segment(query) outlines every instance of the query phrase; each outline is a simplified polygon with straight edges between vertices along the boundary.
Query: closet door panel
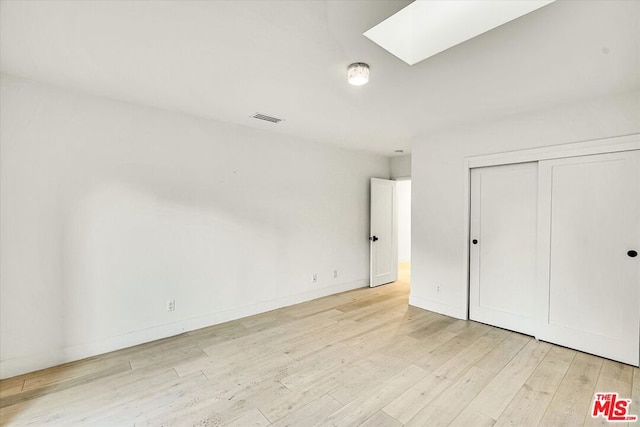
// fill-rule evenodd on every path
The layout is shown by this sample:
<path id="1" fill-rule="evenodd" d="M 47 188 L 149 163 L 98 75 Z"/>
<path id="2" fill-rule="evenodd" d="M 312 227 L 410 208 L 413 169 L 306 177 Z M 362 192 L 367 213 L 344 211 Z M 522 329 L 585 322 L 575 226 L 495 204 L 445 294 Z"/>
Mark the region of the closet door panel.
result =
<path id="1" fill-rule="evenodd" d="M 540 292 L 536 303 L 540 322 L 538 338 L 638 366 L 640 350 L 640 260 L 627 255 L 628 251 L 640 246 L 640 193 L 639 152 L 635 151 L 544 161 L 540 163 L 538 282 Z"/>
<path id="2" fill-rule="evenodd" d="M 533 334 L 533 300 L 535 281 L 537 180 L 537 163 L 525 163 L 513 165 L 480 168 L 472 170 L 471 175 L 470 306 L 470 319 L 528 334 Z"/>

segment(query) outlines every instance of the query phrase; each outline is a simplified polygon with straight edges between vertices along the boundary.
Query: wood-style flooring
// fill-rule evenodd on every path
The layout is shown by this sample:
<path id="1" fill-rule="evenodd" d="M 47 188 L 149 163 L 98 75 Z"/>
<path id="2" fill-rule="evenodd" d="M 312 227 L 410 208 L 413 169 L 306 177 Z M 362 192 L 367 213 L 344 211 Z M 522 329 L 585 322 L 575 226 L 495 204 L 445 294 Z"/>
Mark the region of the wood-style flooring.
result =
<path id="1" fill-rule="evenodd" d="M 458 320 L 408 306 L 408 275 L 403 269 L 404 276 L 394 284 L 343 293 L 92 358 L 0 381 L 0 421 L 1 425 L 175 426 L 316 426 L 492 426 L 550 426 L 607 424 L 603 418 L 592 419 L 589 412 L 595 392 L 618 392 L 620 396 L 633 399 L 631 414 L 640 414 L 640 369 L 542 342 L 526 336 L 473 322 Z"/>

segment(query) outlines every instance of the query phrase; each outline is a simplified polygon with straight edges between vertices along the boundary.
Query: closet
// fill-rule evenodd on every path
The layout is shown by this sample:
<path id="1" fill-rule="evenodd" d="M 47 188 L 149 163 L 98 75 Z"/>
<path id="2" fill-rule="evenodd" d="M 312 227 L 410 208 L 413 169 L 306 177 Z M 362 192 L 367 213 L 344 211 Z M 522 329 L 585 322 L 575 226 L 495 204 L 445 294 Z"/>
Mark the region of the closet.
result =
<path id="1" fill-rule="evenodd" d="M 471 319 L 535 336 L 539 339 L 638 366 L 640 354 L 640 259 L 637 255 L 640 245 L 640 149 L 613 153 L 559 158 L 530 163 L 480 168 L 471 170 L 470 271 L 469 315 Z"/>

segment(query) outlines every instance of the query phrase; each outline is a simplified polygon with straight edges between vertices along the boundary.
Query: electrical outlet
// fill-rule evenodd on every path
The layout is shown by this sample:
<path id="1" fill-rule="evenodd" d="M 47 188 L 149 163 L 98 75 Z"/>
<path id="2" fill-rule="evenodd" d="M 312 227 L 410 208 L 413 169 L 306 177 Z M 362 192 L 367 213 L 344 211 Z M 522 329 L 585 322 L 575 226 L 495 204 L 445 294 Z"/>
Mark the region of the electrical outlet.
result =
<path id="1" fill-rule="evenodd" d="M 334 279 L 338 278 L 338 270 L 334 270 L 333 273 L 333 277 Z"/>
<path id="2" fill-rule="evenodd" d="M 436 293 L 440 293 L 441 291 L 441 287 L 440 285 L 436 285 Z"/>
<path id="3" fill-rule="evenodd" d="M 316 273 L 315 272 L 312 276 L 312 283 L 317 283 L 318 279 L 318 274 Z"/>
<path id="4" fill-rule="evenodd" d="M 166 306 L 167 311 L 171 312 L 175 311 L 176 306 L 175 304 L 175 300 L 168 300 Z"/>

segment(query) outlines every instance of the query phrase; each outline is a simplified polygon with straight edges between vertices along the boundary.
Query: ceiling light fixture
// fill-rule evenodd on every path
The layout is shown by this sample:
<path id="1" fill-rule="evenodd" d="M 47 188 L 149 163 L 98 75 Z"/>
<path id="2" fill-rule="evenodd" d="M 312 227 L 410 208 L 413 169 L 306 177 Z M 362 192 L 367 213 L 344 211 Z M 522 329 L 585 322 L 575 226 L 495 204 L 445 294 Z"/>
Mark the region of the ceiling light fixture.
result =
<path id="1" fill-rule="evenodd" d="M 348 81 L 351 85 L 360 86 L 366 84 L 369 80 L 369 64 L 359 62 L 349 65 L 347 75 Z"/>

